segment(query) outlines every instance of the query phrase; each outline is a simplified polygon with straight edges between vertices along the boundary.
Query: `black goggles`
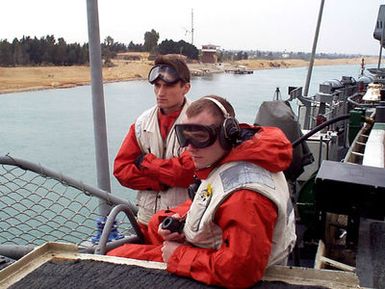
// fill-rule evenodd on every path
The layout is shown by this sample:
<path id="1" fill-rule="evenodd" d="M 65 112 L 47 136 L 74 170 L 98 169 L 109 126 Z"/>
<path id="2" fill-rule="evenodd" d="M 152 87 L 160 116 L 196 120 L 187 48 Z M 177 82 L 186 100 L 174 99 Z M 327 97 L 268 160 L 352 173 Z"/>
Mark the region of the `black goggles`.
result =
<path id="1" fill-rule="evenodd" d="M 181 147 L 185 147 L 189 145 L 189 144 L 196 148 L 205 148 L 212 145 L 216 141 L 220 127 L 216 126 L 207 126 L 196 124 L 175 124 L 175 130 L 177 137 L 179 143 Z"/>
<path id="2" fill-rule="evenodd" d="M 161 64 L 159 65 L 155 65 L 150 71 L 148 77 L 148 81 L 152 84 L 154 84 L 156 80 L 160 79 L 164 81 L 169 84 L 173 84 L 182 79 L 181 78 L 173 67 L 168 65 Z"/>

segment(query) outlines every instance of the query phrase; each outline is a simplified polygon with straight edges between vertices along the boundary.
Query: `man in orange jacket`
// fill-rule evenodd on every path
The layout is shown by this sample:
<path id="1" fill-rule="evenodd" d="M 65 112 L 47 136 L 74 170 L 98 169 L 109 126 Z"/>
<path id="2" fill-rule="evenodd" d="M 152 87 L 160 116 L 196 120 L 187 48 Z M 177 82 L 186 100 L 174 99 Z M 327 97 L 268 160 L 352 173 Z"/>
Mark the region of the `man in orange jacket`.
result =
<path id="1" fill-rule="evenodd" d="M 296 239 L 294 217 L 289 191 L 282 171 L 288 167 L 291 161 L 292 147 L 282 131 L 276 128 L 239 125 L 235 118 L 232 106 L 223 98 L 216 96 L 208 96 L 193 102 L 186 113 L 187 118 L 183 123 L 176 126 L 176 133 L 181 146 L 186 147 L 191 154 L 197 170 L 196 174 L 201 181 L 192 202 L 188 201 L 175 209 L 160 212 L 153 217 L 149 225 L 148 241 L 152 245 L 127 244 L 110 251 L 107 255 L 112 255 L 140 259 L 166 262 L 168 271 L 180 276 L 189 277 L 204 283 L 223 286 L 230 288 L 246 288 L 256 283 L 263 277 L 266 267 L 276 264 L 285 264 Z M 169 214 L 185 224 L 182 232 L 172 232 L 157 225 Z"/>
<path id="2" fill-rule="evenodd" d="M 156 97 L 156 105 L 150 109 L 142 113 L 132 125 L 117 154 L 114 164 L 114 175 L 122 185 L 137 190 L 138 222 L 146 236 L 146 226 L 152 215 L 157 211 L 174 207 L 188 199 L 187 188 L 191 182 L 194 172 L 194 165 L 189 153 L 180 148 L 175 135 L 174 125 L 180 123 L 190 102 L 185 96 L 190 89 L 190 72 L 184 59 L 179 55 L 170 54 L 157 57 L 148 77 L 148 81 L 153 84 Z"/>

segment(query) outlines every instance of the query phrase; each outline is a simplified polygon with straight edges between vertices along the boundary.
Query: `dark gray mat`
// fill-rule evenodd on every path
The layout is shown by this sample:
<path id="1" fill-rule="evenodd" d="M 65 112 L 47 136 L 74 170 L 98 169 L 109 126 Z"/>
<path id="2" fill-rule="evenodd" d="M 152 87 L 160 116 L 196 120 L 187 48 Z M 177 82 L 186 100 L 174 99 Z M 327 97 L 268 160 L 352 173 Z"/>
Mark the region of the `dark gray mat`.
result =
<path id="1" fill-rule="evenodd" d="M 371 220 L 369 219 L 360 219 L 360 225 L 359 238 L 356 263 L 357 274 L 360 280 L 360 286 L 379 289 L 385 289 L 385 222 Z"/>
<path id="2" fill-rule="evenodd" d="M 163 270 L 151 269 L 130 265 L 122 265 L 96 261 L 81 260 L 83 261 L 53 261 L 47 262 L 10 287 L 8 289 L 103 289 L 148 289 L 152 288 L 177 289 L 188 288 L 194 289 L 221 288 L 214 286 L 208 286 L 190 279 L 178 277 Z M 279 289 L 303 289 L 307 288 L 316 289 L 325 289 L 325 287 L 313 286 L 302 286 L 292 285 L 282 282 L 260 282 L 251 288 L 268 289 L 272 288 Z"/>

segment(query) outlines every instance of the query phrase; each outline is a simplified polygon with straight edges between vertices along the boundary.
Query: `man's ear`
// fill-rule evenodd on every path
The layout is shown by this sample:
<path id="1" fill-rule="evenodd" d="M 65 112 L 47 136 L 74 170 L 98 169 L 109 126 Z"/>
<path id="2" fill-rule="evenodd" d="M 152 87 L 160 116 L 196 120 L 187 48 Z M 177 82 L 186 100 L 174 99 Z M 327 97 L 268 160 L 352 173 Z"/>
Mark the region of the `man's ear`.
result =
<path id="1" fill-rule="evenodd" d="M 186 95 L 189 91 L 191 87 L 191 84 L 189 83 L 185 83 L 183 86 L 183 94 Z"/>

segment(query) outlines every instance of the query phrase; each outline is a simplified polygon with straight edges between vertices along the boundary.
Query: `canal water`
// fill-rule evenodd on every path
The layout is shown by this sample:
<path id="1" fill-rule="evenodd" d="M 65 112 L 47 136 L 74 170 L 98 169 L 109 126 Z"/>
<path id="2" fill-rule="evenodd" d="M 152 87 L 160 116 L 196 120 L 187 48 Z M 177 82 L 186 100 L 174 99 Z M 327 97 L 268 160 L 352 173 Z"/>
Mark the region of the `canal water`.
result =
<path id="1" fill-rule="evenodd" d="M 0 94 L 0 155 L 6 154 L 38 163 L 88 184 L 96 186 L 96 173 L 91 92 L 90 86 L 82 86 L 73 88 L 45 90 L 5 94 Z M 279 87 L 283 99 L 288 98 L 287 91 L 289 86 L 304 86 L 307 72 L 307 68 L 290 68 L 285 69 L 257 70 L 253 74 L 239 75 L 222 73 L 193 78 L 192 85 L 188 97 L 193 100 L 205 95 L 214 94 L 225 97 L 233 104 L 239 121 L 253 123 L 258 108 L 263 101 L 273 99 L 275 90 Z M 111 172 L 113 160 L 130 125 L 140 113 L 154 104 L 153 88 L 146 80 L 111 83 L 105 84 L 104 89 L 108 135 L 110 166 Z M 319 84 L 329 79 L 339 79 L 343 76 L 353 76 L 356 80 L 361 66 L 356 65 L 320 66 L 314 67 L 309 95 L 314 95 L 318 90 Z M 133 200 L 135 195 L 129 190 L 120 186 L 112 175 L 111 180 L 113 194 Z"/>

